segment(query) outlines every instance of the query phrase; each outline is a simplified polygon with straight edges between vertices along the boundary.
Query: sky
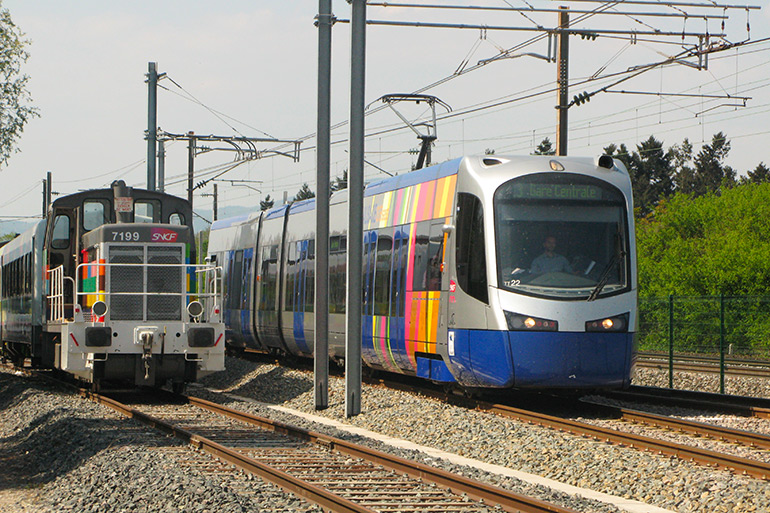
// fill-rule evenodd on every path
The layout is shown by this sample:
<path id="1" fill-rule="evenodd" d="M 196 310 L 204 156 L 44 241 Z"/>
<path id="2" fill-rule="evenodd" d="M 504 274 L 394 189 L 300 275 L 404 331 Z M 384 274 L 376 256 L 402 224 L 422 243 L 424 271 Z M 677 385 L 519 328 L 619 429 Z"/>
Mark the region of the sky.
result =
<path id="1" fill-rule="evenodd" d="M 30 43 L 23 72 L 30 76 L 29 89 L 40 116 L 27 125 L 16 153 L 0 171 L 0 233 L 7 233 L 14 217 L 39 216 L 42 208 L 42 181 L 50 170 L 54 191 L 63 194 L 107 186 L 117 178 L 134 187 L 146 187 L 147 63 L 155 61 L 163 78 L 158 93 L 158 127 L 167 132 L 301 140 L 300 162 L 266 151 L 260 159 L 242 163 L 194 192 L 194 209 L 210 222 L 213 186 L 217 182 L 220 213 L 236 206 L 256 208 L 268 194 L 279 201 L 293 197 L 304 183 L 315 189 L 315 150 L 318 35 L 314 23 L 318 1 L 234 0 L 223 2 L 184 0 L 109 2 L 102 0 L 1 0 Z M 569 16 L 578 29 L 673 32 L 676 36 L 621 35 L 590 40 L 570 37 L 570 95 L 603 90 L 586 103 L 569 108 L 569 155 L 599 156 L 607 145 L 624 143 L 631 149 L 653 134 L 667 148 L 688 138 L 696 152 L 720 130 L 728 135 L 732 148 L 727 163 L 742 175 L 770 157 L 770 40 L 710 55 L 707 70 L 679 64 L 658 67 L 620 84 L 611 85 L 632 67 L 660 62 L 694 45 L 697 39 L 681 36 L 682 31 L 721 34 L 722 19 L 701 20 L 695 14 L 728 15 L 723 27 L 727 42 L 759 41 L 770 36 L 770 7 L 750 11 L 624 4 L 614 10 L 649 15 L 593 15 L 582 21 L 575 11 Z M 365 181 L 410 171 L 419 141 L 397 115 L 376 100 L 387 94 L 421 92 L 439 97 L 452 111 L 439 107 L 433 162 L 489 151 L 499 154 L 529 154 L 545 136 L 556 142 L 556 64 L 541 58 L 550 51 L 547 38 L 522 45 L 543 33 L 531 29 L 555 27 L 558 14 L 367 6 L 367 19 L 488 26 L 487 30 L 369 25 L 367 29 L 366 95 L 368 107 Z M 333 28 L 332 99 L 332 179 L 346 170 L 350 79 L 350 6 L 343 0 L 333 0 L 334 15 L 340 20 Z M 184 140 L 166 144 L 166 191 L 186 198 L 187 148 Z M 595 9 L 603 4 L 585 1 L 519 0 L 436 1 L 432 3 L 465 6 Z M 213 178 L 234 163 L 232 152 L 211 151 L 195 157 L 196 182 Z M 412 122 L 424 121 L 430 112 L 425 105 L 402 102 L 396 108 Z M 480 67 L 476 64 L 522 44 L 514 58 L 500 59 Z M 262 150 L 286 150 L 275 142 L 259 143 Z M 497 30 L 493 27 L 515 27 L 529 30 Z M 671 17 L 687 11 L 689 18 Z M 745 5 L 767 4 L 756 0 Z"/>

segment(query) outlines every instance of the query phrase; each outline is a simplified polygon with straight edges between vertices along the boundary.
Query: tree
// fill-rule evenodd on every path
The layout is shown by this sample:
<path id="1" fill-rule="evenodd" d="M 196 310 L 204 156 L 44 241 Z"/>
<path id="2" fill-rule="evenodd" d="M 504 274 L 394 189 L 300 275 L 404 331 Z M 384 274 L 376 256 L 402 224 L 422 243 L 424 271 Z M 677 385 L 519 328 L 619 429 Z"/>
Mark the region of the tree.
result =
<path id="1" fill-rule="evenodd" d="M 625 144 L 621 143 L 619 147 L 614 144 L 610 144 L 610 145 L 604 148 L 604 153 L 607 155 L 619 160 L 629 169 L 631 165 L 630 153 Z"/>
<path id="2" fill-rule="evenodd" d="M 260 201 L 260 209 L 263 211 L 273 208 L 274 204 L 274 200 L 270 198 L 270 194 L 267 194 L 265 198 L 265 199 Z"/>
<path id="3" fill-rule="evenodd" d="M 674 172 L 674 186 L 676 191 L 687 193 L 692 191 L 695 186 L 695 170 L 689 164 L 692 160 L 693 147 L 688 138 L 685 138 L 682 144 L 672 146 L 669 150 L 672 154 L 673 158 Z"/>
<path id="4" fill-rule="evenodd" d="M 672 163 L 674 156 L 671 151 L 664 152 L 662 142 L 651 136 L 636 147 L 639 153 L 635 152 L 630 155 L 628 169 L 631 176 L 635 207 L 639 210 L 639 215 L 647 215 L 660 200 L 671 195 L 674 188 Z"/>
<path id="5" fill-rule="evenodd" d="M 39 116 L 38 110 L 30 105 L 31 97 L 27 88 L 29 77 L 21 72 L 22 64 L 26 62 L 29 56 L 25 48 L 31 41 L 23 39 L 24 35 L 13 22 L 9 11 L 3 8 L 0 1 L 0 76 L 2 80 L 0 98 L 0 165 L 7 163 L 13 153 L 19 151 L 17 145 L 24 128 L 30 119 Z"/>
<path id="6" fill-rule="evenodd" d="M 770 182 L 770 169 L 761 161 L 754 170 L 748 172 L 748 181 L 752 183 L 757 183 Z"/>
<path id="7" fill-rule="evenodd" d="M 348 169 L 344 169 L 342 177 L 338 176 L 330 183 L 330 188 L 332 192 L 338 191 L 340 190 L 347 189 L 348 183 Z"/>
<path id="8" fill-rule="evenodd" d="M 719 132 L 712 137 L 712 144 L 705 144 L 694 160 L 695 166 L 693 180 L 689 186 L 689 190 L 681 190 L 697 197 L 711 192 L 718 193 L 736 184 L 736 172 L 730 167 L 723 164 L 730 150 L 730 143 L 724 133 Z"/>
<path id="9" fill-rule="evenodd" d="M 307 199 L 314 198 L 315 194 L 309 187 L 307 183 L 303 183 L 302 187 L 294 197 L 294 201 L 299 201 Z"/>
<path id="10" fill-rule="evenodd" d="M 556 151 L 548 137 L 545 137 L 540 143 L 534 151 L 532 155 L 555 155 Z"/>

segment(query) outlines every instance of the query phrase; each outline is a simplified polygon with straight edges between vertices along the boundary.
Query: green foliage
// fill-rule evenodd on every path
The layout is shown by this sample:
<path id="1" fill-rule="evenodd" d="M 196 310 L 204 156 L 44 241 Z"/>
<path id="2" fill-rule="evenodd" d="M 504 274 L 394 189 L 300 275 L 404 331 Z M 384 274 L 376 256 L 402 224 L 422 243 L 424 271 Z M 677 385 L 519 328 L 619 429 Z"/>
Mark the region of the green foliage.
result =
<path id="1" fill-rule="evenodd" d="M 274 201 L 275 200 L 271 199 L 270 194 L 267 194 L 265 198 L 265 199 L 260 201 L 260 209 L 263 211 L 271 209 L 274 205 Z"/>
<path id="2" fill-rule="evenodd" d="M 23 39 L 24 35 L 13 22 L 9 11 L 3 8 L 0 1 L 0 78 L 0 135 L 0 164 L 6 164 L 14 152 L 18 151 L 17 145 L 24 128 L 30 119 L 39 116 L 37 109 L 29 105 L 31 98 L 27 88 L 29 77 L 21 72 L 22 64 L 26 62 L 29 55 L 25 49 L 30 41 Z"/>
<path id="3" fill-rule="evenodd" d="M 330 188 L 332 192 L 338 191 L 340 190 L 347 189 L 348 183 L 348 169 L 344 169 L 342 177 L 338 176 L 330 183 Z"/>
<path id="4" fill-rule="evenodd" d="M 770 183 L 745 185 L 726 190 L 721 195 L 709 194 L 697 198 L 684 194 L 677 194 L 669 200 L 661 202 L 651 215 L 637 223 L 637 251 L 639 255 L 639 273 L 640 293 L 644 296 L 666 296 L 670 294 L 695 296 L 724 294 L 731 295 L 763 295 L 770 289 L 770 267 L 767 262 L 770 251 Z"/>
<path id="5" fill-rule="evenodd" d="M 315 194 L 309 187 L 307 183 L 303 183 L 302 187 L 294 197 L 294 201 L 299 201 L 307 199 L 314 198 Z"/>
<path id="6" fill-rule="evenodd" d="M 540 143 L 534 151 L 532 155 L 555 155 L 556 150 L 548 137 L 545 137 Z"/>

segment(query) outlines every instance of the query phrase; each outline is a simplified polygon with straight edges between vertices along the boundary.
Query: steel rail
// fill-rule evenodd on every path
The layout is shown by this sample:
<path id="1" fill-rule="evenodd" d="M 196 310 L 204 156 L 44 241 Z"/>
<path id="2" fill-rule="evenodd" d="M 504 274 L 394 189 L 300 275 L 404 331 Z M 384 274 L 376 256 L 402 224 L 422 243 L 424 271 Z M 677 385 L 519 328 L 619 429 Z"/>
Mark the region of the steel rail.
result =
<path id="1" fill-rule="evenodd" d="M 718 364 L 714 364 L 693 362 L 679 362 L 675 361 L 673 364 L 674 369 L 684 372 L 693 372 L 711 374 L 719 374 L 720 370 Z M 730 375 L 748 377 L 770 378 L 770 368 L 764 368 L 740 367 L 732 365 L 725 365 L 724 373 Z M 640 367 L 649 368 L 664 368 L 668 371 L 668 363 L 663 361 L 641 360 L 637 360 L 636 365 Z"/>
<path id="2" fill-rule="evenodd" d="M 718 440 L 738 443 L 761 449 L 770 449 L 770 436 L 759 433 L 714 425 L 703 422 L 693 421 L 631 409 L 606 405 L 584 400 L 583 402 L 615 414 L 621 420 L 658 427 L 699 435 L 707 436 Z"/>
<path id="3" fill-rule="evenodd" d="M 645 401 L 661 404 L 702 409 L 713 411 L 720 411 L 745 416 L 770 419 L 770 400 L 758 398 L 725 395 L 713 393 L 663 388 L 632 386 L 626 390 L 603 392 L 603 396 L 622 400 Z"/>
<path id="4" fill-rule="evenodd" d="M 208 453 L 253 473 L 297 495 L 331 510 L 335 512 L 364 513 L 375 513 L 371 509 L 363 507 L 316 486 L 298 479 L 282 471 L 263 464 L 239 452 L 161 420 L 153 417 L 101 394 L 95 394 L 81 389 L 80 394 L 84 397 L 113 409 L 144 424 L 172 435 Z"/>
<path id="5" fill-rule="evenodd" d="M 394 471 L 436 484 L 455 493 L 464 493 L 470 497 L 494 505 L 498 505 L 508 511 L 566 513 L 572 510 L 518 494 L 422 464 L 332 437 L 295 427 L 279 422 L 246 413 L 198 398 L 188 397 L 189 403 L 198 407 L 267 429 L 290 436 L 329 447 L 348 455 L 372 462 Z"/>
<path id="6" fill-rule="evenodd" d="M 634 448 L 643 449 L 673 456 L 684 460 L 688 460 L 711 466 L 715 465 L 726 469 L 745 474 L 765 480 L 770 479 L 770 464 L 766 463 L 675 443 L 629 433 L 625 433 L 588 424 L 503 405 L 479 402 L 479 409 L 491 411 L 506 416 L 511 417 L 568 432 Z"/>
<path id="7" fill-rule="evenodd" d="M 413 386 L 379 380 L 379 382 L 388 387 L 415 392 L 470 408 L 474 408 L 531 423 L 586 437 L 592 438 L 623 446 L 674 456 L 680 459 L 718 467 L 770 481 L 770 464 L 708 450 L 656 439 L 644 436 L 599 427 L 589 424 L 501 404 L 495 404 L 483 401 L 475 401 Z"/>

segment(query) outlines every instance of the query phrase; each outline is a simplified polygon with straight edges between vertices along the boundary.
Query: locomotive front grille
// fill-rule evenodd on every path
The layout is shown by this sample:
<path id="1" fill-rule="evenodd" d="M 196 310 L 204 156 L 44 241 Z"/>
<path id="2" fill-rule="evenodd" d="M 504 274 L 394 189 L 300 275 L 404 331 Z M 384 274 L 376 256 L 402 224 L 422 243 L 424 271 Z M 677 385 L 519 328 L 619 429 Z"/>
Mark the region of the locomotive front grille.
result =
<path id="1" fill-rule="evenodd" d="M 147 290 L 151 293 L 171 293 L 178 294 L 183 291 L 182 268 L 178 267 L 153 267 L 152 264 L 182 264 L 181 248 L 175 247 L 147 247 L 147 263 L 151 264 L 147 269 Z M 181 319 L 182 305 L 181 298 L 177 295 L 164 295 L 160 296 L 147 296 L 147 320 Z"/>
<path id="2" fill-rule="evenodd" d="M 110 316 L 111 320 L 178 320 L 182 318 L 184 294 L 186 290 L 184 281 L 183 252 L 181 247 L 110 245 L 109 250 L 108 267 L 109 278 Z"/>

